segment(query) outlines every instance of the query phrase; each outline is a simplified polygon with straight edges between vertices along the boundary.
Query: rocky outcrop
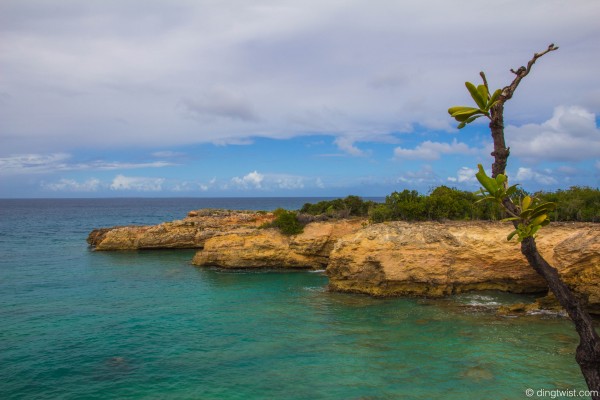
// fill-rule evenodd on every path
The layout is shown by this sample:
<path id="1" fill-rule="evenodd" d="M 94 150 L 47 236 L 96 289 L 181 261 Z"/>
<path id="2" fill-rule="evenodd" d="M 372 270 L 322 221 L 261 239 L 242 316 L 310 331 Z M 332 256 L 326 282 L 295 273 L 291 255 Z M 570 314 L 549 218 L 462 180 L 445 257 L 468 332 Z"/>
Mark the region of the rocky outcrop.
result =
<path id="1" fill-rule="evenodd" d="M 272 221 L 274 217 L 272 213 L 248 211 L 238 211 L 207 209 L 203 209 L 189 212 L 186 218 L 153 226 L 126 226 L 95 229 L 89 234 L 87 242 L 97 250 L 123 250 L 173 248 L 202 248 L 207 239 L 236 229 L 255 228 Z"/>
<path id="2" fill-rule="evenodd" d="M 476 222 L 397 222 L 370 224 L 364 219 L 333 220 L 309 223 L 299 235 L 287 236 L 272 228 L 258 228 L 275 219 L 272 213 L 246 211 L 199 210 L 190 212 L 185 219 L 152 226 L 103 228 L 91 232 L 87 241 L 98 250 L 150 249 L 157 248 L 199 248 L 193 259 L 195 265 L 228 268 L 299 268 L 326 269 L 332 290 L 363 293 L 379 296 L 412 295 L 419 296 L 440 296 L 474 290 L 499 290 L 520 293 L 543 292 L 547 290 L 545 283 L 528 265 L 516 240 L 508 242 L 505 236 L 513 229 L 509 223 Z M 539 250 L 550 263 L 557 268 L 563 279 L 588 305 L 591 312 L 600 314 L 600 224 L 582 224 L 553 223 L 541 232 L 537 241 Z"/>
<path id="3" fill-rule="evenodd" d="M 290 236 L 283 235 L 276 229 L 243 229 L 231 231 L 225 234 L 216 236 L 206 241 L 203 249 L 197 253 L 192 262 L 196 265 L 203 266 L 218 266 L 224 268 L 254 268 L 258 267 L 281 268 L 302 268 L 323 269 L 328 265 L 329 255 L 338 239 L 361 228 L 365 221 L 356 219 L 343 220 L 326 222 L 314 222 L 307 225 L 301 234 Z"/>
<path id="4" fill-rule="evenodd" d="M 443 223 L 429 222 L 417 223 L 394 222 L 373 225 L 339 239 L 330 256 L 327 272 L 332 290 L 366 293 L 379 296 L 400 295 L 440 296 L 467 291 L 495 289 L 520 293 L 547 291 L 545 283 L 528 265 L 516 241 L 508 242 L 505 237 L 511 229 L 510 224 L 482 222 L 449 222 Z M 539 250 L 551 264 L 555 266 L 563 278 L 589 305 L 592 312 L 600 313 L 600 226 L 592 224 L 555 224 L 545 228 L 537 241 Z"/>

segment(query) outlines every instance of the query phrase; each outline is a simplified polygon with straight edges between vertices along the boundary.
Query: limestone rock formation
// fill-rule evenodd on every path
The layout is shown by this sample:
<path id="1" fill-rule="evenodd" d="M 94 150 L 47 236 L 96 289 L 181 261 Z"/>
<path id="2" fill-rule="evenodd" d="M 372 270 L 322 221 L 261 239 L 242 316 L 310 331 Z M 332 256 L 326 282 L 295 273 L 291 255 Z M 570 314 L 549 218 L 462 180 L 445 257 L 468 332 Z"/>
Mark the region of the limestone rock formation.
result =
<path id="1" fill-rule="evenodd" d="M 254 268 L 258 267 L 281 268 L 302 268 L 323 269 L 327 266 L 330 253 L 336 241 L 342 236 L 359 230 L 366 221 L 357 219 L 310 223 L 304 229 L 303 233 L 292 236 L 283 235 L 276 229 L 246 229 L 234 230 L 222 235 L 215 236 L 206 241 L 202 250 L 197 253 L 193 260 L 193 264 L 203 266 L 218 266 L 224 268 Z"/>
<path id="2" fill-rule="evenodd" d="M 414 295 L 439 296 L 473 290 L 495 289 L 520 293 L 546 291 L 546 285 L 525 260 L 516 241 L 508 242 L 505 237 L 511 230 L 510 224 L 483 222 L 424 222 L 418 223 L 392 222 L 373 225 L 341 238 L 336 244 L 330 256 L 327 272 L 332 290 L 366 293 L 379 296 L 398 295 Z M 600 226 L 592 224 L 565 224 L 555 223 L 544 229 L 537 242 L 541 253 L 555 266 L 568 284 L 588 302 L 592 312 L 600 312 Z"/>
<path id="3" fill-rule="evenodd" d="M 285 236 L 277 229 L 259 227 L 274 220 L 273 213 L 204 209 L 190 212 L 185 219 L 152 226 L 103 228 L 89 233 L 88 242 L 98 250 L 111 250 L 169 248 L 198 248 L 193 260 L 194 265 L 228 268 L 299 268 L 326 269 L 332 290 L 364 293 L 379 296 L 403 295 L 440 296 L 474 290 L 494 289 L 519 293 L 547 291 L 545 283 L 526 262 L 516 241 L 507 242 L 506 235 L 513 229 L 509 223 L 480 222 L 397 222 L 370 224 L 364 219 L 353 219 L 313 222 L 305 226 L 303 234 Z M 537 241 L 541 254 L 556 267 L 564 280 L 587 304 L 591 312 L 600 314 L 600 224 L 584 224 L 554 223 L 542 230 Z"/>
<path id="4" fill-rule="evenodd" d="M 255 228 L 272 221 L 274 217 L 272 213 L 248 211 L 237 211 L 210 209 L 202 209 L 189 212 L 186 218 L 153 226 L 131 226 L 95 229 L 89 234 L 87 242 L 97 250 L 123 250 L 173 248 L 202 248 L 206 239 L 235 229 L 250 228 Z"/>

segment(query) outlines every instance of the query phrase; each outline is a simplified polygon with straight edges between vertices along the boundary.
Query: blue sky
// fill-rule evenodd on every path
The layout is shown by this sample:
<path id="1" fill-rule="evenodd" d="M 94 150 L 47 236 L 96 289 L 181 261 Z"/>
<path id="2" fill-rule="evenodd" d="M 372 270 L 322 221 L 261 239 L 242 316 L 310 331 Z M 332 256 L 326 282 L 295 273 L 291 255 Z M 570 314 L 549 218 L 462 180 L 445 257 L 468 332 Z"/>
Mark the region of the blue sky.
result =
<path id="1" fill-rule="evenodd" d="M 0 5 L 0 197 L 251 196 L 381 196 L 407 188 L 424 192 L 442 184 L 475 191 L 474 171 L 478 163 L 490 166 L 491 139 L 485 122 L 458 131 L 445 110 L 450 106 L 470 103 L 464 81 L 477 81 L 479 70 L 485 70 L 492 88 L 505 86 L 513 79 L 509 69 L 519 67 L 553 41 L 561 48 L 539 60 L 506 107 L 506 137 L 511 150 L 508 178 L 529 190 L 552 190 L 577 185 L 600 186 L 600 26 L 600 2 L 595 0 L 517 1 L 372 1 L 297 0 L 213 1 L 145 1 L 4 0 Z"/>

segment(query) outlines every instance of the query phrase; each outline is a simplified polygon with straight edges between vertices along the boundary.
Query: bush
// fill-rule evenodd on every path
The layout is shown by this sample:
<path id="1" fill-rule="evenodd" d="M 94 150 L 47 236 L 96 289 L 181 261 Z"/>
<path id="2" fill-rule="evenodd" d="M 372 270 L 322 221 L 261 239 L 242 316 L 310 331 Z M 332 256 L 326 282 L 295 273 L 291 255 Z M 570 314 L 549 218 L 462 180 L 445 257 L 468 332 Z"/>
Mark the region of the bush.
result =
<path id="1" fill-rule="evenodd" d="M 317 215 L 324 215 L 330 218 L 340 219 L 347 218 L 350 216 L 367 216 L 370 210 L 376 203 L 369 201 L 365 201 L 357 196 L 350 195 L 343 199 L 338 199 L 322 201 L 314 204 L 307 203 L 301 208 L 300 212 L 304 214 Z"/>
<path id="2" fill-rule="evenodd" d="M 275 220 L 271 224 L 272 226 L 277 228 L 284 234 L 289 235 L 293 235 L 298 234 L 303 232 L 303 225 L 299 221 L 295 212 L 286 210 L 282 208 L 278 208 L 273 212 L 275 216 Z"/>
<path id="3" fill-rule="evenodd" d="M 377 223 L 388 221 L 392 220 L 392 211 L 386 204 L 380 204 L 375 206 L 371 209 L 369 217 L 372 222 Z"/>
<path id="4" fill-rule="evenodd" d="M 399 220 L 410 221 L 437 220 L 496 220 L 508 217 L 497 203 L 485 202 L 476 202 L 480 198 L 474 193 L 444 186 L 435 187 L 428 195 L 423 195 L 414 190 L 396 191 L 387 196 L 384 203 L 377 203 L 370 201 L 363 201 L 359 196 L 349 196 L 343 199 L 337 199 L 319 202 L 315 204 L 305 203 L 297 217 L 305 224 L 310 222 L 335 218 L 345 218 L 351 216 L 368 216 L 372 222 L 379 222 Z M 543 201 L 557 202 L 558 206 L 551 216 L 552 220 L 559 221 L 577 221 L 600 222 L 600 190 L 587 187 L 572 187 L 567 190 L 559 190 L 555 192 L 536 192 L 534 196 Z M 520 190 L 515 195 L 514 201 L 518 202 L 526 193 Z"/>

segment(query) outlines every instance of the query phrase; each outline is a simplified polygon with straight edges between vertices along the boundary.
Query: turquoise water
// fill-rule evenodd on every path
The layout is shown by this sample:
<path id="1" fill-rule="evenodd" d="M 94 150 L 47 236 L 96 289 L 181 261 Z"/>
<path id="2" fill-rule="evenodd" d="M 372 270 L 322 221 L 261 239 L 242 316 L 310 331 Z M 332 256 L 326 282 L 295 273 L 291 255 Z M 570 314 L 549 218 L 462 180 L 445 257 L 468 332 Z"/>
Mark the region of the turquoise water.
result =
<path id="1" fill-rule="evenodd" d="M 193 251 L 91 252 L 84 241 L 92 227 L 137 223 L 154 223 L 182 217 L 191 209 L 222 204 L 225 200 L 172 199 L 152 200 L 0 200 L 0 399 L 482 399 L 525 399 L 525 389 L 586 389 L 573 356 L 577 340 L 569 321 L 550 316 L 499 317 L 492 311 L 495 304 L 522 301 L 522 297 L 493 292 L 462 295 L 442 300 L 412 299 L 375 299 L 363 296 L 327 292 L 327 279 L 322 273 L 279 271 L 227 272 L 190 266 Z M 299 208 L 303 199 L 229 199 L 228 208 Z"/>

